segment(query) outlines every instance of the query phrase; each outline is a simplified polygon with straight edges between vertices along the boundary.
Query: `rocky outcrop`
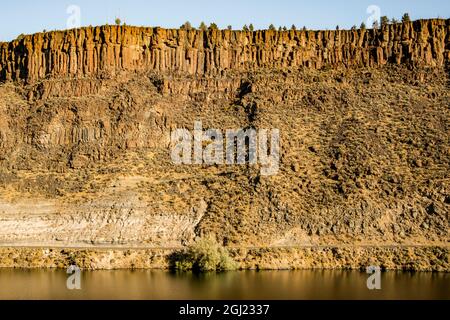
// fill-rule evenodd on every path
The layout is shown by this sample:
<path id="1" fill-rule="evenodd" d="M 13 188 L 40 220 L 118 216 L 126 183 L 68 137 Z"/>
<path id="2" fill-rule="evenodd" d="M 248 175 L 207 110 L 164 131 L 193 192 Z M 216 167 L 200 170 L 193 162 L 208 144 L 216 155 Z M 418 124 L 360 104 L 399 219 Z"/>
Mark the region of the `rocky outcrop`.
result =
<path id="1" fill-rule="evenodd" d="M 34 81 L 48 77 L 67 77 L 98 76 L 106 74 L 113 75 L 120 71 L 146 71 L 153 70 L 166 73 L 185 73 L 193 75 L 217 74 L 232 70 L 239 71 L 247 71 L 262 67 L 273 68 L 305 67 L 319 69 L 323 67 L 336 65 L 368 67 L 381 66 L 387 63 L 432 66 L 441 66 L 450 60 L 450 20 L 440 20 L 434 19 L 386 26 L 379 30 L 297 31 L 275 31 L 267 30 L 251 32 L 220 30 L 207 31 L 117 26 L 93 27 L 29 35 L 15 41 L 0 44 L 0 80 L 19 80 Z"/>
<path id="2" fill-rule="evenodd" d="M 388 268 L 449 271 L 448 261 L 450 194 L 448 175 L 450 168 L 449 129 L 449 20 L 423 20 L 414 22 L 387 26 L 381 30 L 256 32 L 176 30 L 108 26 L 32 35 L 0 46 L 0 227 L 0 247 L 106 247 L 111 249 L 140 246 L 151 251 L 136 256 L 140 267 L 151 267 L 152 248 L 183 247 L 201 236 L 213 234 L 221 244 L 235 248 L 257 248 L 235 256 L 245 268 L 362 267 L 371 257 Z M 242 128 L 279 129 L 281 137 L 281 155 L 278 174 L 269 177 L 261 176 L 259 165 L 178 165 L 171 160 L 170 135 L 174 128 L 192 129 L 196 121 L 202 121 L 204 129 L 217 128 L 221 130 Z M 41 261 L 43 251 L 0 250 L 0 266 L 58 266 L 67 264 L 70 257 L 57 251 Z M 91 264 L 93 268 L 134 266 L 120 251 L 117 255 L 117 264 L 110 263 L 109 254 Z M 37 259 L 26 260 L 29 252 L 38 252 Z M 157 267 L 167 262 L 158 254 Z M 336 251 L 332 248 L 343 247 L 352 249 Z"/>

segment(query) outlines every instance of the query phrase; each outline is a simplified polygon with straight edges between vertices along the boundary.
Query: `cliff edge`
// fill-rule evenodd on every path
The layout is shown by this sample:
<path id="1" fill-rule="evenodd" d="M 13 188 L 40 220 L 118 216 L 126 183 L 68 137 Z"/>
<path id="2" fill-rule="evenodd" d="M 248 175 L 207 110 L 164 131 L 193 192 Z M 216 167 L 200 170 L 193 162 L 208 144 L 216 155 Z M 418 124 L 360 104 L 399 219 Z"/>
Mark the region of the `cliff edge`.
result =
<path id="1" fill-rule="evenodd" d="M 19 40 L 0 44 L 0 79 L 33 81 L 49 77 L 69 77 L 92 76 L 108 73 L 113 74 L 120 70 L 135 71 L 179 72 L 193 75 L 216 74 L 229 70 L 248 71 L 263 67 L 270 68 L 305 67 L 319 69 L 325 66 L 366 67 L 382 66 L 388 63 L 424 66 L 442 66 L 450 60 L 449 36 L 450 32 L 450 20 L 433 19 L 384 26 L 382 29 L 334 31 L 275 31 L 267 30 L 250 32 L 222 30 L 212 30 L 208 31 L 116 26 L 92 27 L 24 36 Z"/>

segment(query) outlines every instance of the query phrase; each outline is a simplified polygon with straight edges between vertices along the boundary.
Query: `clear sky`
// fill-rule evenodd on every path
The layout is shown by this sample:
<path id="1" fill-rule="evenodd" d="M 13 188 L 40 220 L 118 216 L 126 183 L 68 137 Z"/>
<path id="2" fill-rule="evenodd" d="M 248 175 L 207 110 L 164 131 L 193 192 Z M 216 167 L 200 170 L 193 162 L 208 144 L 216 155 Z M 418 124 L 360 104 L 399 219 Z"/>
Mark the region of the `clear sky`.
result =
<path id="1" fill-rule="evenodd" d="M 379 6 L 382 15 L 399 18 L 407 11 L 413 19 L 440 17 L 445 18 L 450 18 L 450 0 L 310 0 L 157 0 L 8 0 L 1 3 L 0 10 L 0 41 L 8 41 L 14 39 L 20 34 L 29 34 L 45 30 L 66 29 L 69 16 L 67 10 L 71 4 L 80 7 L 81 26 L 110 24 L 114 24 L 115 17 L 119 17 L 124 22 L 129 25 L 146 26 L 159 26 L 171 28 L 178 27 L 186 21 L 190 21 L 193 26 L 198 26 L 202 20 L 208 23 L 215 22 L 222 28 L 231 25 L 238 30 L 245 24 L 253 23 L 256 28 L 265 28 L 272 23 L 277 26 L 284 25 L 290 27 L 293 23 L 298 27 L 305 26 L 309 29 L 335 29 L 338 24 L 342 29 L 357 25 L 368 18 L 367 8 L 371 5 Z"/>

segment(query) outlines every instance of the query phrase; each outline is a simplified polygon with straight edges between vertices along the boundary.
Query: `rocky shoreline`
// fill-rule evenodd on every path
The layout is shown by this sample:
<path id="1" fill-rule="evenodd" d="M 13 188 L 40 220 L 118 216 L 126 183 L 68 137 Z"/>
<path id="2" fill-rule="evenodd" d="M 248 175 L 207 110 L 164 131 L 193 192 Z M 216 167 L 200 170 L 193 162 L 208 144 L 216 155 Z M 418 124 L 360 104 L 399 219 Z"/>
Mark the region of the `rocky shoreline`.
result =
<path id="1" fill-rule="evenodd" d="M 449 246 L 416 246 L 400 247 L 390 246 L 380 247 L 368 246 L 364 247 L 350 246 L 342 247 L 322 246 L 319 247 L 229 248 L 230 254 L 238 264 L 240 269 L 249 270 L 328 269 L 364 270 L 368 266 L 379 266 L 384 270 L 450 272 L 449 253 Z M 75 265 L 86 270 L 143 269 L 170 269 L 171 263 L 171 255 L 175 252 L 184 249 L 148 249 L 78 248 L 67 249 L 59 248 L 11 248 L 0 248 L 0 268 L 59 268 L 64 269 L 71 265 Z"/>

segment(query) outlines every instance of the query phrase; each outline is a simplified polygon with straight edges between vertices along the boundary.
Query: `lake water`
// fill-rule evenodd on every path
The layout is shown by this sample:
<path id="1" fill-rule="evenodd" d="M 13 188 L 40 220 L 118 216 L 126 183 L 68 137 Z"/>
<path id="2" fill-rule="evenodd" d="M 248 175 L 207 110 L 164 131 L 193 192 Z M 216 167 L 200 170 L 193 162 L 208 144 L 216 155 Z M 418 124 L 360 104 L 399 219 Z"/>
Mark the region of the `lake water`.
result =
<path id="1" fill-rule="evenodd" d="M 0 299 L 147 299 L 207 299 L 319 299 L 450 299 L 450 274 L 442 273 L 421 273 L 385 272 L 381 274 L 381 290 L 368 290 L 366 283 L 368 276 L 365 272 L 348 271 L 247 271 L 212 274 L 173 273 L 164 271 L 81 271 L 81 290 L 68 290 L 66 284 L 68 276 L 64 270 L 34 270 L 0 269 Z"/>

